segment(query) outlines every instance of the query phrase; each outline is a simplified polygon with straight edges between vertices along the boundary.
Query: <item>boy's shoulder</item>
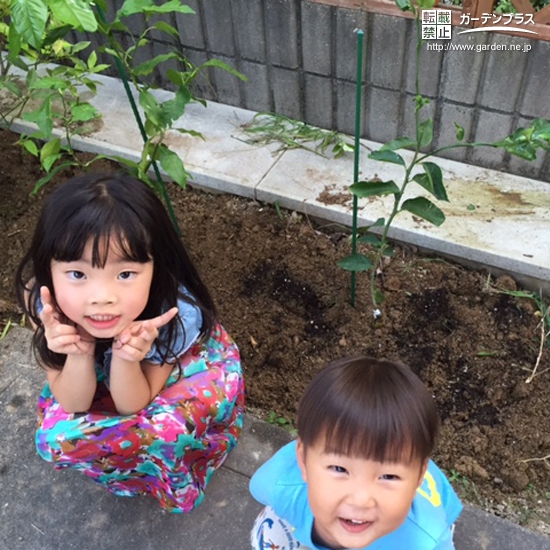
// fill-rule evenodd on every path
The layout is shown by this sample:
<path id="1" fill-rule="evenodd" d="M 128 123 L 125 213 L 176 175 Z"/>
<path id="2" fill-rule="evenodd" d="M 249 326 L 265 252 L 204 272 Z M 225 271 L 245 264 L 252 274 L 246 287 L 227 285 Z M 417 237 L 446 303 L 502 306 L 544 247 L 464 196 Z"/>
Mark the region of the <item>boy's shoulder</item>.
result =
<path id="1" fill-rule="evenodd" d="M 252 477 L 252 482 L 256 478 L 261 478 L 264 480 L 268 480 L 274 485 L 282 486 L 305 485 L 298 466 L 296 451 L 297 440 L 294 440 L 284 446 L 280 449 L 258 469 Z"/>
<path id="2" fill-rule="evenodd" d="M 462 504 L 443 472 L 430 460 L 422 483 L 418 489 L 406 521 L 409 526 L 421 531 L 434 540 L 438 540 L 444 531 L 454 524 L 462 510 Z"/>

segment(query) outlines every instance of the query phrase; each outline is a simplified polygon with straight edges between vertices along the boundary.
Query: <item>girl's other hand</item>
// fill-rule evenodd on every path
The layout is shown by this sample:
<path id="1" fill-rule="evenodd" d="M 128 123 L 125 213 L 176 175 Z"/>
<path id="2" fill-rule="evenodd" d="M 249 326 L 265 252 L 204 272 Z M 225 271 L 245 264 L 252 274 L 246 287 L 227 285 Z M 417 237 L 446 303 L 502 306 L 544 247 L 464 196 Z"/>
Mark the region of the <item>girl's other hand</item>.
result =
<path id="1" fill-rule="evenodd" d="M 95 347 L 95 340 L 84 340 L 80 335 L 77 327 L 66 323 L 63 316 L 55 307 L 50 291 L 45 285 L 40 288 L 40 296 L 43 306 L 40 317 L 43 324 L 48 348 L 55 353 L 70 355 L 76 355 L 93 354 Z"/>
<path id="2" fill-rule="evenodd" d="M 136 321 L 120 333 L 115 339 L 113 346 L 113 355 L 127 361 L 138 362 L 143 361 L 145 357 L 150 350 L 153 343 L 158 336 L 158 329 L 172 320 L 178 312 L 178 308 L 174 307 L 161 315 L 152 319 L 146 320 Z"/>

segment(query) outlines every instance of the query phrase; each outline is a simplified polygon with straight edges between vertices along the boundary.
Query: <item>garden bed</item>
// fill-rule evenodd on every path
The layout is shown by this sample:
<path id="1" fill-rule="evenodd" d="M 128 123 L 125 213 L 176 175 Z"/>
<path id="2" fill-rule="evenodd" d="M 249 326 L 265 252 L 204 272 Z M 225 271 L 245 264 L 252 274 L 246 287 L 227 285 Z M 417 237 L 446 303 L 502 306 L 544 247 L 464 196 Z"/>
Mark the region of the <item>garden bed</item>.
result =
<path id="1" fill-rule="evenodd" d="M 422 255 L 408 246 L 398 247 L 397 256 L 385 264 L 380 283 L 387 297 L 380 320 L 373 319 L 365 274 L 358 277 L 356 307 L 349 305 L 349 274 L 339 269 L 336 262 L 350 252 L 346 229 L 332 225 L 320 226 L 300 215 L 241 198 L 173 188 L 171 194 L 186 243 L 218 305 L 220 318 L 240 346 L 247 385 L 247 405 L 250 412 L 282 425 L 292 421 L 298 399 L 311 377 L 330 360 L 346 355 L 362 353 L 404 361 L 424 380 L 436 399 L 442 420 L 442 432 L 435 457 L 465 500 L 538 531 L 550 533 L 550 348 L 544 347 L 535 379 L 526 384 L 539 356 L 541 339 L 540 320 L 535 301 L 501 292 L 518 290 L 514 281 L 506 276 L 493 281 L 484 271 L 473 271 L 437 258 Z M 17 135 L 0 130 L 1 177 L 0 232 L 0 332 L 8 320 L 20 322 L 12 291 L 14 271 L 29 241 L 43 197 L 53 184 L 33 198 L 29 194 L 40 175 L 36 161 L 13 145 Z"/>

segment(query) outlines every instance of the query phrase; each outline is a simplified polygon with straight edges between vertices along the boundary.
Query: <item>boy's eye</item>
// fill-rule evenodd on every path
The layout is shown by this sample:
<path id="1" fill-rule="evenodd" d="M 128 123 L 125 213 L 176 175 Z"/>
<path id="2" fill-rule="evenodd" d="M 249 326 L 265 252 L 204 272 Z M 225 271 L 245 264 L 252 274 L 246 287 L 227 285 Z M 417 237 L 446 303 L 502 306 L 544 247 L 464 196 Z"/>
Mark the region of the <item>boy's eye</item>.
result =
<path id="1" fill-rule="evenodd" d="M 345 468 L 337 465 L 331 465 L 329 468 L 333 471 L 337 473 L 346 473 L 347 471 Z"/>
<path id="2" fill-rule="evenodd" d="M 67 273 L 69 277 L 70 278 L 74 280 L 81 280 L 85 278 L 85 274 L 83 272 L 76 270 L 70 270 L 72 271 L 68 271 Z"/>
<path id="3" fill-rule="evenodd" d="M 119 274 L 119 278 L 123 280 L 128 280 L 132 278 L 135 276 L 135 272 L 129 271 L 124 271 Z"/>
<path id="4" fill-rule="evenodd" d="M 392 481 L 400 479 L 398 478 L 400 477 L 394 474 L 383 474 L 380 479 Z"/>

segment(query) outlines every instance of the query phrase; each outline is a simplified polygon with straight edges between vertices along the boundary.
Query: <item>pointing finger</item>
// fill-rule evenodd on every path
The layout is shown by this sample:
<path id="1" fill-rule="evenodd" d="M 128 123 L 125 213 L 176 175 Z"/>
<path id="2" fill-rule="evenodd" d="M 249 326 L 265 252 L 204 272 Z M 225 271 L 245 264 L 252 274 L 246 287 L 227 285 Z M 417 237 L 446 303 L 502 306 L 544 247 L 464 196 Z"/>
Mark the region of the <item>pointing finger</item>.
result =
<path id="1" fill-rule="evenodd" d="M 48 305 L 51 306 L 51 307 L 53 311 L 54 307 L 52 296 L 50 291 L 47 286 L 41 286 L 40 289 L 40 297 L 41 301 L 44 306 Z"/>
<path id="2" fill-rule="evenodd" d="M 178 307 L 174 307 L 169 310 L 161 315 L 155 318 L 146 321 L 156 328 L 159 328 L 165 325 L 173 319 L 178 312 Z"/>

